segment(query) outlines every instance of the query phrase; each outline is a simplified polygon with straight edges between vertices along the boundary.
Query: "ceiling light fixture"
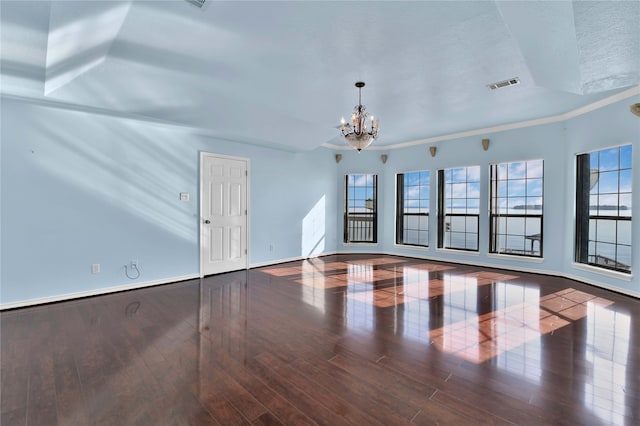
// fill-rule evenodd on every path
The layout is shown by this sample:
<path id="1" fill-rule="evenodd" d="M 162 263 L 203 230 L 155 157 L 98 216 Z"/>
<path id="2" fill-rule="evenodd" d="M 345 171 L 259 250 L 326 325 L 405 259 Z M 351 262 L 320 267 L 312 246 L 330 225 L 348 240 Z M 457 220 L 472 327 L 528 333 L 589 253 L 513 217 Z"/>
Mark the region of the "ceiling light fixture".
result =
<path id="1" fill-rule="evenodd" d="M 368 113 L 365 112 L 366 107 L 362 105 L 361 98 L 361 89 L 365 86 L 365 82 L 358 82 L 354 84 L 359 89 L 359 98 L 358 105 L 354 106 L 354 111 L 351 117 L 351 123 L 346 123 L 343 116 L 341 120 L 341 132 L 348 144 L 359 152 L 363 149 L 370 145 L 372 141 L 378 139 L 379 120 L 374 120 L 374 116 L 369 117 L 370 121 L 369 128 L 367 124 Z"/>

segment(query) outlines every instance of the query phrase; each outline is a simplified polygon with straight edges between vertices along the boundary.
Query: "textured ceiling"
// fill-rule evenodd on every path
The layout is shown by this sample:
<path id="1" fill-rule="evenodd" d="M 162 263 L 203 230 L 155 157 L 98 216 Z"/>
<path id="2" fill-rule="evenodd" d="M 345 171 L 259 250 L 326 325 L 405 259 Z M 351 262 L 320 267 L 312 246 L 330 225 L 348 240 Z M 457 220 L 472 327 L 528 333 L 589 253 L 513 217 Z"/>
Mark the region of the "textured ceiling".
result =
<path id="1" fill-rule="evenodd" d="M 310 1 L 280 2 L 208 1 L 202 10 L 182 0 L 156 1 L 2 1 L 1 89 L 3 94 L 55 101 L 76 108 L 93 108 L 120 115 L 133 115 L 195 127 L 214 135 L 238 141 L 295 150 L 309 150 L 326 143 L 343 145 L 336 129 L 341 116 L 348 116 L 357 102 L 356 80 L 367 82 L 362 94 L 367 110 L 380 118 L 381 135 L 375 145 L 390 145 L 452 133 L 562 114 L 640 83 L 640 1 L 572 1 L 326 2 Z M 486 84 L 519 76 L 521 84 L 495 91 L 488 90 Z"/>

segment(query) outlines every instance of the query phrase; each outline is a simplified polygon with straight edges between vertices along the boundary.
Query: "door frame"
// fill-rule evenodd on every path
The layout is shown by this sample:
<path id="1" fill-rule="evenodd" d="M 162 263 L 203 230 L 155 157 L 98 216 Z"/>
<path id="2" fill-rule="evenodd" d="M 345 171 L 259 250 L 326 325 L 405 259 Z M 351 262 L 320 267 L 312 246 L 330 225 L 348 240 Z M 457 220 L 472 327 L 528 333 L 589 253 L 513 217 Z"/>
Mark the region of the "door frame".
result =
<path id="1" fill-rule="evenodd" d="M 199 274 L 200 278 L 204 278 L 204 240 L 204 221 L 203 217 L 204 213 L 203 209 L 204 179 L 204 163 L 205 157 L 214 157 L 222 159 L 226 159 L 246 162 L 246 169 L 247 173 L 245 177 L 246 188 L 245 195 L 246 199 L 245 202 L 247 213 L 245 216 L 245 239 L 244 243 L 246 250 L 246 258 L 245 269 L 249 269 L 250 262 L 249 260 L 250 252 L 249 245 L 250 221 L 249 217 L 251 211 L 250 206 L 250 182 L 249 178 L 250 172 L 250 159 L 245 157 L 231 156 L 204 151 L 200 151 L 199 157 L 199 184 L 198 215 L 199 255 Z"/>

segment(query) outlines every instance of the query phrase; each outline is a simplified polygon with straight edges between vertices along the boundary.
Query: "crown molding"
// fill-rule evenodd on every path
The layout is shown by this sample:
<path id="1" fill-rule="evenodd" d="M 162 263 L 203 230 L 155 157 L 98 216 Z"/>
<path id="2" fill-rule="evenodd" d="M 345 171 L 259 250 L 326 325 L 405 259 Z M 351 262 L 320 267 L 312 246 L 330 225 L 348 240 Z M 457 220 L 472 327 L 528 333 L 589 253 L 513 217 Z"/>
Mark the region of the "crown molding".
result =
<path id="1" fill-rule="evenodd" d="M 636 95 L 640 95 L 640 86 L 636 86 L 632 88 L 590 104 L 565 113 L 553 116 L 501 125 L 492 127 L 477 129 L 449 134 L 428 138 L 387 145 L 376 145 L 367 147 L 366 151 L 377 150 L 389 150 L 421 145 L 473 136 L 484 135 L 506 131 L 566 121 L 582 115 L 599 109 Z M 336 150 L 352 150 L 350 146 L 325 143 L 323 147 Z"/>

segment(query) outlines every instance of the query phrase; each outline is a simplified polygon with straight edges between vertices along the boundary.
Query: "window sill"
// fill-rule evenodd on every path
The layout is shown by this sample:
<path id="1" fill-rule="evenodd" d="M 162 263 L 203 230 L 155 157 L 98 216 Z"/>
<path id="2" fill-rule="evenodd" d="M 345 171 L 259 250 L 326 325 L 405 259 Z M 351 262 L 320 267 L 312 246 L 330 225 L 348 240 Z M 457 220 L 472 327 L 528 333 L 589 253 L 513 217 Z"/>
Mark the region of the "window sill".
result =
<path id="1" fill-rule="evenodd" d="M 520 261 L 534 263 L 544 263 L 544 258 L 537 257 L 523 256 L 516 256 L 505 254 L 492 253 L 488 253 L 486 258 L 502 259 L 507 260 Z"/>
<path id="2" fill-rule="evenodd" d="M 356 242 L 344 243 L 343 241 L 343 246 L 359 247 L 366 246 L 378 246 L 379 244 L 380 243 L 361 242 Z"/>
<path id="3" fill-rule="evenodd" d="M 403 249 L 416 250 L 426 251 L 430 250 L 430 247 L 428 246 L 407 245 L 405 245 L 407 244 L 394 244 L 394 248 L 395 247 Z"/>
<path id="4" fill-rule="evenodd" d="M 583 264 L 574 262 L 572 265 L 573 268 L 588 272 L 593 273 L 616 279 L 627 281 L 632 281 L 632 274 L 628 274 L 624 273 L 597 267 L 590 265 Z"/>
<path id="5" fill-rule="evenodd" d="M 437 252 L 453 254 L 459 254 L 471 256 L 479 256 L 479 252 L 477 251 L 473 251 L 461 250 L 451 249 L 437 248 L 436 250 Z"/>

